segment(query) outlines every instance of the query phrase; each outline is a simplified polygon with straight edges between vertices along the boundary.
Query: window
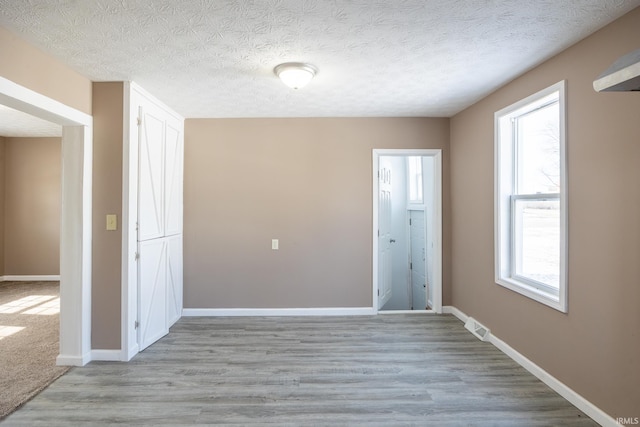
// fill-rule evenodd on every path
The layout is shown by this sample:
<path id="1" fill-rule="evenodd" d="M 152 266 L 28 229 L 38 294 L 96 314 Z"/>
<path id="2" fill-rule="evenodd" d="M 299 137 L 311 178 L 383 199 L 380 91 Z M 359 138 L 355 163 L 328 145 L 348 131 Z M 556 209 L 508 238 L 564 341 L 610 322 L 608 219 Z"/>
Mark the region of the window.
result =
<path id="1" fill-rule="evenodd" d="M 423 200 L 422 156 L 410 156 L 407 158 L 408 166 L 408 172 L 409 204 L 422 204 Z"/>
<path id="2" fill-rule="evenodd" d="M 567 311 L 566 287 L 567 231 L 565 141 L 565 82 L 563 81 L 495 113 L 495 231 L 496 283 L 564 312 Z"/>

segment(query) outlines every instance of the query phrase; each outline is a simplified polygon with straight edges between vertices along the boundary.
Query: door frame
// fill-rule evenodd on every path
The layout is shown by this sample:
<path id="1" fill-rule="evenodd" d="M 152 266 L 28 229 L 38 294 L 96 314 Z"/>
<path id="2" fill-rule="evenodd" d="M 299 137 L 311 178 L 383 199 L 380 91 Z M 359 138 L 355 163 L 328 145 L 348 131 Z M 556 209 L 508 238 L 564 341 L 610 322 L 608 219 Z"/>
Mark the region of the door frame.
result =
<path id="1" fill-rule="evenodd" d="M 93 120 L 91 116 L 0 76 L 0 103 L 9 107 L 62 126 L 61 161 L 61 212 L 60 235 L 60 352 L 55 362 L 59 365 L 83 366 L 91 360 L 91 243 L 92 212 Z"/>
<path id="2" fill-rule="evenodd" d="M 432 157 L 434 162 L 433 176 L 429 177 L 434 183 L 434 199 L 435 205 L 432 210 L 434 254 L 433 265 L 433 310 L 413 310 L 417 312 L 429 312 L 442 313 L 442 149 L 372 149 L 372 173 L 373 195 L 372 208 L 373 216 L 372 239 L 373 244 L 372 259 L 372 307 L 375 313 L 384 313 L 378 309 L 378 240 L 377 236 L 379 224 L 378 199 L 379 195 L 378 172 L 381 156 L 392 156 L 405 157 L 409 156 Z"/>
<path id="3" fill-rule="evenodd" d="M 382 272 L 387 276 L 386 280 L 381 280 L 380 275 L 380 270 L 377 270 L 378 274 L 377 289 L 376 294 L 378 311 L 391 299 L 393 278 L 392 273 L 393 269 L 391 268 L 393 264 L 391 242 L 391 235 L 393 226 L 392 221 L 392 212 L 393 208 L 392 204 L 393 196 L 392 186 L 393 174 L 393 168 L 390 160 L 379 162 L 377 171 L 382 172 L 388 169 L 391 173 L 388 177 L 388 181 L 383 184 L 388 187 L 391 197 L 389 198 L 388 213 L 388 224 L 380 228 L 380 205 L 383 204 L 381 200 L 381 180 L 387 181 L 387 178 L 380 176 L 380 173 L 375 174 L 377 177 L 378 191 L 376 199 L 378 211 L 378 225 L 376 235 L 376 241 L 378 250 L 377 255 L 378 267 L 382 267 Z M 380 263 L 380 251 L 386 252 L 388 258 L 387 263 Z M 387 280 L 388 281 L 383 288 L 379 285 Z M 384 242 L 384 247 L 380 246 L 380 241 Z"/>

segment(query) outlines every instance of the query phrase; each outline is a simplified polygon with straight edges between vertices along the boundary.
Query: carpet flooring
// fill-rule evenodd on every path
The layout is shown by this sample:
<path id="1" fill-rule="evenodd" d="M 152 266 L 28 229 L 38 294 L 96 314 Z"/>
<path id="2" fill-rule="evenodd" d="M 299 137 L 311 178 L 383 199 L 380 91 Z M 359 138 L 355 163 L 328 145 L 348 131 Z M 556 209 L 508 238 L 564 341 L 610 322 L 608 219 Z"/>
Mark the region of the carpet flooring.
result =
<path id="1" fill-rule="evenodd" d="M 56 366 L 55 360 L 59 352 L 59 282 L 0 282 L 0 420 L 29 400 L 67 371 L 68 367 Z"/>

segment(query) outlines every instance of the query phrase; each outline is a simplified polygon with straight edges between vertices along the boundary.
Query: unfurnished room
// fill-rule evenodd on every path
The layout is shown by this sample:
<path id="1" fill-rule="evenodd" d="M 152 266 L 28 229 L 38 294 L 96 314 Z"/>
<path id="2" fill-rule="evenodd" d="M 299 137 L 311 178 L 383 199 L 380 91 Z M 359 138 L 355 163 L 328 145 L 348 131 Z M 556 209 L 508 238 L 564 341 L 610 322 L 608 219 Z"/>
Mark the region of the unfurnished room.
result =
<path id="1" fill-rule="evenodd" d="M 168 425 L 391 426 L 633 426 L 640 422 L 640 0 L 451 0 L 272 0 L 63 0 L 0 0 L 0 425 L 5 426 Z"/>

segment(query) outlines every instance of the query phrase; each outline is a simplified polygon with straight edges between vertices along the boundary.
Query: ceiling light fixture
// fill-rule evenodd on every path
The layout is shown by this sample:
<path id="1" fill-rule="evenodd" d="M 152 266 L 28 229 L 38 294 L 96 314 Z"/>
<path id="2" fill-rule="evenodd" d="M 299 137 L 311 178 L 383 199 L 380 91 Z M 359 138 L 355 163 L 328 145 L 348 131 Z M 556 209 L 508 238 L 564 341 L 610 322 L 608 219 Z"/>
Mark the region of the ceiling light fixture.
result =
<path id="1" fill-rule="evenodd" d="M 307 85 L 315 75 L 317 72 L 317 68 L 309 64 L 294 62 L 279 64 L 274 68 L 274 72 L 282 81 L 286 85 L 294 89 L 299 89 Z"/>

